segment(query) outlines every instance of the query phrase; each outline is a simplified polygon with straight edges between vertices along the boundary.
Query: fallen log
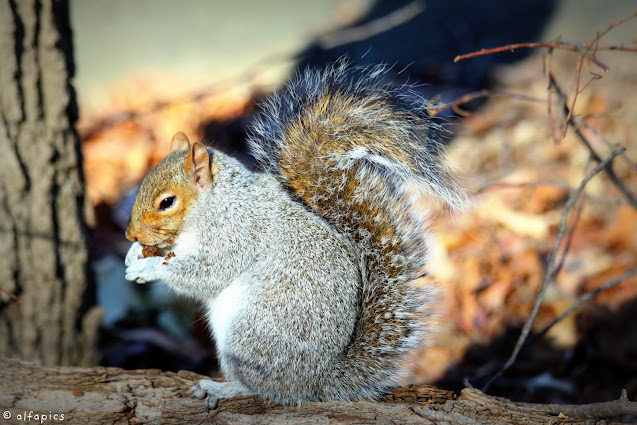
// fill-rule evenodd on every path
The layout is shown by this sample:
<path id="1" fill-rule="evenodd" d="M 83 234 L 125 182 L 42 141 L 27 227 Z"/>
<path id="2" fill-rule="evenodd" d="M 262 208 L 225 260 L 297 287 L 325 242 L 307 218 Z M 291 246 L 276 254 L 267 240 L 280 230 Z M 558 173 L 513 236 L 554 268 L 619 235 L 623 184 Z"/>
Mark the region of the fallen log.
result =
<path id="1" fill-rule="evenodd" d="M 505 399 L 489 396 L 475 389 L 464 389 L 459 397 L 452 392 L 428 386 L 412 386 L 396 389 L 382 399 L 375 401 L 308 403 L 298 406 L 282 406 L 254 397 L 239 397 L 220 401 L 216 410 L 206 411 L 202 400 L 193 399 L 188 394 L 189 388 L 205 376 L 186 371 L 176 373 L 157 370 L 127 370 L 105 367 L 43 367 L 34 363 L 0 358 L 0 413 L 7 424 L 43 423 L 50 424 L 129 424 L 150 423 L 173 424 L 259 424 L 263 423 L 292 424 L 407 424 L 547 424 L 552 423 L 585 424 L 595 423 L 585 419 L 574 419 L 537 406 L 522 406 Z"/>

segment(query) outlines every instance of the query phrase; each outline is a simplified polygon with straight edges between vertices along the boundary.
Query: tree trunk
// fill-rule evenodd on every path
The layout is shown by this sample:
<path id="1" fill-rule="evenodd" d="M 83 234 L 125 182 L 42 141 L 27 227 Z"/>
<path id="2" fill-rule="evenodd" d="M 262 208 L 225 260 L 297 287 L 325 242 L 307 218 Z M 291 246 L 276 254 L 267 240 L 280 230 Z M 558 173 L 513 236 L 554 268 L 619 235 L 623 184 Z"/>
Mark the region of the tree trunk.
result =
<path id="1" fill-rule="evenodd" d="M 73 72 L 71 33 L 67 0 L 0 0 L 0 164 L 0 245 L 6 250 L 0 257 L 0 356 L 31 360 L 47 365 L 86 365 L 94 363 L 95 339 L 100 313 L 87 296 L 89 283 L 86 217 L 87 208 L 78 137 L 74 128 L 77 115 L 75 95 L 70 83 Z"/>

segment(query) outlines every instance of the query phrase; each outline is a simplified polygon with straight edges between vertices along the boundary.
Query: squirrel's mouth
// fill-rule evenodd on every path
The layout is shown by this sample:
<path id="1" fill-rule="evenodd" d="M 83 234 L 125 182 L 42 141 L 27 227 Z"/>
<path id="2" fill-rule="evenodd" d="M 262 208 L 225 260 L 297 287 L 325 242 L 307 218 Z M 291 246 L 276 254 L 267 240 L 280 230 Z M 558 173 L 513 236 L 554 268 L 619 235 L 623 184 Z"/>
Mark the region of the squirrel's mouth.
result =
<path id="1" fill-rule="evenodd" d="M 162 249 L 170 248 L 173 243 L 173 240 L 171 239 L 165 239 L 167 240 L 162 240 L 154 244 L 156 246 Z"/>
<path id="2" fill-rule="evenodd" d="M 170 248 L 174 242 L 172 238 L 160 239 L 158 240 L 153 238 L 149 238 L 144 240 L 140 238 L 136 239 L 141 243 L 146 246 L 152 247 L 156 247 L 162 249 Z"/>

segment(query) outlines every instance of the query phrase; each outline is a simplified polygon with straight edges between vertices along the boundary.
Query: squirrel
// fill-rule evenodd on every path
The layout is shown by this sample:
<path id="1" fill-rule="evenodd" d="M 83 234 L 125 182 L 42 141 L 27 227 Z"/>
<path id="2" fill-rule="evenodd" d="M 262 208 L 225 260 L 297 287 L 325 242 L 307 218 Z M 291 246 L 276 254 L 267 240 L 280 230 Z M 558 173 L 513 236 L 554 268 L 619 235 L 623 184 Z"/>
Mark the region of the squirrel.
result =
<path id="1" fill-rule="evenodd" d="M 224 382 L 202 380 L 190 390 L 192 396 L 206 400 L 206 408 L 214 409 L 219 399 L 254 394 L 286 405 L 312 401 L 372 399 L 399 385 L 407 375 L 410 354 L 428 344 L 435 326 L 435 307 L 440 289 L 431 275 L 429 219 L 431 208 L 442 203 L 453 210 L 461 208 L 466 199 L 465 192 L 449 173 L 442 157 L 441 127 L 426 115 L 426 102 L 408 85 L 396 87 L 383 81 L 383 68 L 357 70 L 342 62 L 322 71 L 308 70 L 264 102 L 263 110 L 252 126 L 248 144 L 261 169 L 253 172 L 234 158 L 198 142 L 191 143 L 181 131 L 172 138 L 171 153 L 145 177 L 139 189 L 126 230 L 126 237 L 134 242 L 126 256 L 126 280 L 140 282 L 163 281 L 176 291 L 204 302 L 205 318 L 213 334 Z M 142 250 L 146 244 L 171 251 L 166 257 L 143 257 Z"/>

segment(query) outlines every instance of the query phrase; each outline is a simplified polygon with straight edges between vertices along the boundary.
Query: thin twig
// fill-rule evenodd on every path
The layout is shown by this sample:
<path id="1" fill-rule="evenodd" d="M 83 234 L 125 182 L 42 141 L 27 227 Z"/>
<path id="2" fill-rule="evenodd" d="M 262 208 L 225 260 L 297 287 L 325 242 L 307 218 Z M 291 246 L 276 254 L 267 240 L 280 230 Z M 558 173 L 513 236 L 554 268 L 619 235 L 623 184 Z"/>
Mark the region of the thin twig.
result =
<path id="1" fill-rule="evenodd" d="M 547 180 L 540 179 L 532 181 L 517 183 L 506 183 L 500 182 L 484 184 L 475 189 L 475 194 L 477 195 L 493 189 L 505 188 L 520 189 L 531 188 L 544 185 L 554 186 L 563 189 L 569 193 L 572 193 L 574 189 L 567 184 L 561 181 Z M 609 199 L 585 193 L 581 196 L 587 200 L 599 203 L 609 204 L 618 206 L 623 205 L 627 205 L 627 202 L 620 199 Z"/>
<path id="2" fill-rule="evenodd" d="M 592 76 L 590 78 L 584 85 L 585 86 L 581 86 L 579 91 L 580 93 L 584 91 L 593 81 L 598 80 L 602 78 L 602 76 L 598 74 L 591 73 Z"/>
<path id="3" fill-rule="evenodd" d="M 557 135 L 553 119 L 552 108 L 552 92 L 551 88 L 554 79 L 551 70 L 551 60 L 552 56 L 549 51 L 549 53 L 545 58 L 545 64 L 547 79 L 547 116 L 550 130 L 552 138 L 554 145 L 559 144 L 559 139 Z"/>
<path id="4" fill-rule="evenodd" d="M 3 288 L 0 288 L 0 292 L 4 293 L 5 294 L 14 300 L 16 303 L 21 304 L 22 304 L 23 300 L 21 298 L 14 294 L 8 291 Z"/>
<path id="5" fill-rule="evenodd" d="M 606 165 L 605 171 L 611 180 L 622 193 L 633 207 L 637 209 L 637 199 L 614 172 L 611 162 Z M 578 117 L 574 116 L 573 121 L 576 125 L 573 126 L 574 133 L 580 140 L 588 150 L 591 158 L 598 162 L 602 160 L 599 154 L 597 153 L 588 140 L 580 130 L 581 125 L 581 121 Z M 551 79 L 552 87 L 560 98 L 560 102 L 562 103 L 564 111 L 568 114 L 569 109 L 564 91 L 560 87 L 554 79 Z"/>
<path id="6" fill-rule="evenodd" d="M 616 286 L 623 281 L 637 274 L 637 269 L 633 269 L 594 289 L 587 292 L 583 295 L 570 307 L 541 330 L 530 337 L 525 343 L 523 347 L 529 346 L 538 339 L 545 335 L 551 328 L 596 295 L 601 292 Z"/>
<path id="7" fill-rule="evenodd" d="M 637 48 L 628 47 L 622 46 L 624 45 L 621 45 L 617 46 L 600 46 L 595 49 L 598 51 L 603 51 L 601 50 L 608 51 L 621 51 L 635 53 L 637 52 Z"/>
<path id="8" fill-rule="evenodd" d="M 580 119 L 575 123 L 572 124 L 585 129 L 589 131 L 605 145 L 610 148 L 614 148 L 618 146 L 617 144 L 612 142 L 605 137 L 592 127 L 585 119 Z M 625 151 L 620 157 L 632 171 L 637 172 L 637 163 L 633 162 L 628 156 Z M 590 115 L 586 118 L 594 118 L 598 116 L 596 116 Z"/>
<path id="9" fill-rule="evenodd" d="M 558 275 L 561 270 L 568 254 L 571 246 L 574 234 L 581 217 L 581 211 L 582 213 L 584 203 L 580 202 L 576 211 L 576 213 L 572 223 L 570 226 L 564 247 L 561 253 L 561 257 L 559 261 L 556 261 L 557 264 L 555 268 L 554 275 Z"/>
<path id="10" fill-rule="evenodd" d="M 364 40 L 387 31 L 403 24 L 409 21 L 422 12 L 425 8 L 424 2 L 416 0 L 382 17 L 355 27 L 343 29 L 339 31 L 321 36 L 318 42 L 319 46 L 326 50 L 332 49 L 336 47 Z"/>
<path id="11" fill-rule="evenodd" d="M 561 41 L 563 42 L 540 42 L 520 43 L 486 49 L 456 56 L 454 59 L 455 62 L 479 56 L 507 51 L 512 51 L 524 48 L 547 48 L 551 50 L 555 49 L 571 51 L 585 57 L 606 72 L 609 70 L 609 67 L 602 62 L 589 51 L 577 43 Z"/>
<path id="12" fill-rule="evenodd" d="M 579 88 L 581 79 L 581 70 L 583 62 L 583 57 L 580 55 L 577 60 L 576 68 L 575 83 L 573 98 L 569 111 L 564 121 L 560 138 L 561 141 L 565 137 L 570 123 L 572 119 L 573 113 L 579 92 Z"/>
<path id="13" fill-rule="evenodd" d="M 488 190 L 502 188 L 519 188 L 523 189 L 530 188 L 534 188 L 540 186 L 546 186 L 546 185 L 558 187 L 571 192 L 572 188 L 567 184 L 561 181 L 544 179 L 537 180 L 529 181 L 517 183 L 503 182 L 496 182 L 484 184 L 480 186 L 475 190 L 476 194 L 480 194 Z"/>
<path id="14" fill-rule="evenodd" d="M 260 59 L 253 64 L 247 67 L 235 74 L 215 81 L 201 89 L 165 100 L 159 100 L 144 110 L 140 111 L 132 109 L 113 113 L 98 120 L 86 128 L 80 131 L 80 136 L 82 140 L 88 140 L 95 136 L 104 130 L 129 120 L 135 120 L 141 117 L 147 116 L 160 111 L 172 105 L 189 102 L 200 102 L 208 96 L 217 95 L 230 90 L 239 83 L 253 85 L 258 75 L 264 72 L 265 67 L 274 65 L 300 59 L 304 56 L 285 53 L 276 53 Z"/>
<path id="15" fill-rule="evenodd" d="M 601 50 L 611 50 L 620 51 L 637 52 L 637 49 L 620 46 L 605 46 L 597 47 L 599 40 L 607 34 L 611 30 L 629 20 L 637 17 L 637 12 L 636 12 L 622 19 L 612 23 L 608 27 L 597 34 L 589 44 L 583 46 L 579 43 L 565 40 L 560 40 L 553 42 L 541 42 L 519 43 L 491 48 L 456 56 L 454 59 L 455 62 L 479 56 L 508 51 L 512 51 L 524 48 L 547 48 L 551 50 L 556 49 L 564 50 L 574 52 L 594 63 L 606 72 L 610 69 L 595 56 L 595 52 Z"/>
<path id="16" fill-rule="evenodd" d="M 449 103 L 437 103 L 433 102 L 431 106 L 428 108 L 427 112 L 429 116 L 436 116 L 449 109 L 454 109 L 461 105 L 480 98 L 491 97 L 491 98 L 504 97 L 526 101 L 539 103 L 543 103 L 547 100 L 519 93 L 515 93 L 503 91 L 496 91 L 485 89 L 479 91 L 468 93 Z"/>
<path id="17" fill-rule="evenodd" d="M 599 40 L 603 37 L 610 31 L 613 29 L 629 20 L 637 17 L 637 11 L 617 21 L 610 23 L 607 28 L 598 33 L 594 39 Z"/>
<path id="18" fill-rule="evenodd" d="M 543 48 L 564 50 L 574 52 L 585 57 L 589 60 L 594 63 L 606 72 L 609 70 L 609 67 L 602 62 L 587 49 L 587 46 L 582 46 L 578 43 L 567 41 L 559 42 L 531 42 L 511 44 L 487 49 L 483 49 L 465 54 L 456 56 L 454 62 L 485 55 L 509 51 L 510 52 L 524 48 Z M 637 52 L 637 48 L 628 47 L 621 45 L 612 45 L 608 46 L 598 46 L 595 51 L 605 50 L 606 51 L 614 51 Z"/>
<path id="19" fill-rule="evenodd" d="M 623 152 L 625 148 L 616 148 L 608 157 L 603 160 L 592 170 L 585 176 L 576 190 L 569 198 L 563 210 L 556 240 L 548 260 L 547 267 L 539 294 L 538 295 L 533 309 L 529 317 L 523 327 L 512 354 L 504 365 L 483 387 L 482 391 L 486 392 L 490 385 L 513 365 L 524 343 L 527 338 L 549 285 L 554 276 L 555 264 L 555 259 L 565 233 L 568 215 L 573 206 L 584 190 L 588 182 L 596 175 L 603 170 L 615 157 Z"/>

